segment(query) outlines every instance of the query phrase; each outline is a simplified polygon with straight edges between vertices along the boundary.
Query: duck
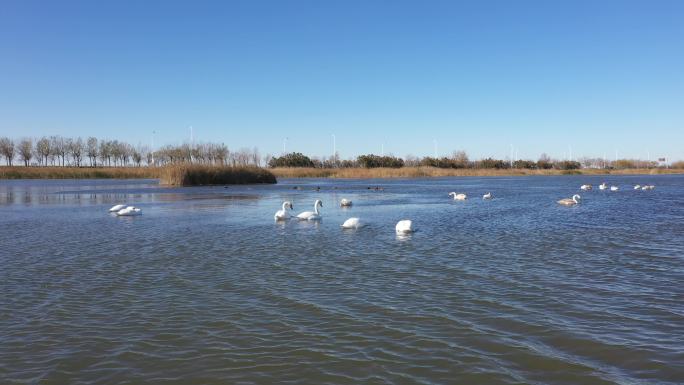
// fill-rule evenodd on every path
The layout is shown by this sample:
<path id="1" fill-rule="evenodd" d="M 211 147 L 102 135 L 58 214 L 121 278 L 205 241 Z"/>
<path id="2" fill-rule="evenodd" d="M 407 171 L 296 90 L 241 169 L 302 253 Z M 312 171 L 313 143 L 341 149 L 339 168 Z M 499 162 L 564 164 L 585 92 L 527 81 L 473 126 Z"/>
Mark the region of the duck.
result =
<path id="1" fill-rule="evenodd" d="M 634 190 L 638 190 L 642 188 L 642 186 L 638 184 L 634 186 Z"/>
<path id="2" fill-rule="evenodd" d="M 576 194 L 571 197 L 573 198 L 568 198 L 562 199 L 556 202 L 559 204 L 567 206 L 573 206 L 579 203 L 580 198 L 581 199 L 580 195 Z"/>
<path id="3" fill-rule="evenodd" d="M 323 207 L 322 202 L 321 200 L 316 200 L 314 204 L 314 211 L 306 211 L 301 213 L 296 216 L 300 220 L 320 220 L 321 216 L 318 210 L 318 207 Z"/>
<path id="4" fill-rule="evenodd" d="M 607 184 L 604 181 L 603 183 L 599 185 L 599 189 L 602 190 L 604 190 L 608 188 Z"/>
<path id="5" fill-rule="evenodd" d="M 366 225 L 362 222 L 361 222 L 359 218 L 353 217 L 348 219 L 340 226 L 344 229 L 357 229 L 362 227 Z"/>
<path id="6" fill-rule="evenodd" d="M 289 201 L 285 201 L 282 205 L 282 209 L 277 211 L 274 216 L 275 221 L 282 220 L 286 220 L 291 218 L 289 211 L 287 209 L 293 210 L 293 206 L 291 202 Z"/>
<path id="7" fill-rule="evenodd" d="M 352 206 L 352 201 L 345 198 L 343 198 L 340 203 L 340 206 L 343 207 L 348 207 Z"/>
<path id="8" fill-rule="evenodd" d="M 450 191 L 449 196 L 453 196 L 453 199 L 456 200 L 465 200 L 467 199 L 467 195 L 462 193 L 451 192 Z"/>
<path id="9" fill-rule="evenodd" d="M 412 226 L 412 221 L 410 220 L 401 220 L 396 224 L 395 229 L 396 233 L 399 234 L 404 234 L 411 233 L 415 231 Z"/>
<path id="10" fill-rule="evenodd" d="M 619 189 L 619 187 L 617 186 L 611 186 L 610 189 L 610 191 L 618 191 Z"/>
<path id="11" fill-rule="evenodd" d="M 593 186 L 590 184 L 584 184 L 579 188 L 582 190 L 583 190 L 587 191 L 592 190 Z"/>
<path id="12" fill-rule="evenodd" d="M 489 193 L 484 194 L 482 198 L 485 200 L 488 200 L 493 198 L 492 194 L 490 193 L 492 192 L 487 192 Z"/>

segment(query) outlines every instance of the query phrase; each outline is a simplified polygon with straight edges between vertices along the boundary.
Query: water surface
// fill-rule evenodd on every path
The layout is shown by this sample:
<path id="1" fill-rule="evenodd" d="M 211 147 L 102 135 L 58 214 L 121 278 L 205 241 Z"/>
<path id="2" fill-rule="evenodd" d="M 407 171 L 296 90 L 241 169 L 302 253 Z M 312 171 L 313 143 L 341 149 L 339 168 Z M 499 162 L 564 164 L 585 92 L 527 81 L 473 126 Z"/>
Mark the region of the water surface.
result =
<path id="1" fill-rule="evenodd" d="M 613 384 L 684 384 L 684 176 L 545 177 L 412 179 L 408 180 L 282 180 L 278 185 L 181 188 L 161 188 L 153 181 L 0 181 L 0 384 L 263 384 L 279 382 L 330 384 Z M 293 200 L 295 212 L 311 210 L 315 199 L 323 200 L 323 221 L 274 223 L 273 215 L 284 200 Z M 554 202 L 578 192 L 582 183 L 598 184 L 604 179 L 621 187 L 619 192 L 598 191 L 580 192 L 584 199 L 578 207 L 561 207 Z M 144 216 L 123 218 L 107 214 L 108 207 L 126 201 L 144 209 Z M 393 224 L 409 217 L 419 231 L 407 237 L 396 237 Z M 361 217 L 369 226 L 360 230 L 343 230 L 338 226 L 350 216 Z M 468 193 L 470 200 L 456 203 L 447 196 L 450 191 Z M 634 183 L 653 183 L 655 191 L 633 191 Z M 355 202 L 349 210 L 337 206 L 342 197 Z M 478 197 L 490 190 L 496 198 L 485 202 Z"/>

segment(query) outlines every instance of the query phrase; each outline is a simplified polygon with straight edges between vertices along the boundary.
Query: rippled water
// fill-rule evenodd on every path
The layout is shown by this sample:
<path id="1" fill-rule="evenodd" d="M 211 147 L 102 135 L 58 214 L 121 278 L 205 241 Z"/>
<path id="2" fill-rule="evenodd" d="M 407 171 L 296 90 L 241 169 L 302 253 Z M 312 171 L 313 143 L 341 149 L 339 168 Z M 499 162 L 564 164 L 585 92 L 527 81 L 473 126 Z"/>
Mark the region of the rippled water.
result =
<path id="1" fill-rule="evenodd" d="M 364 181 L 285 180 L 274 186 L 191 188 L 160 188 L 152 181 L 0 181 L 0 384 L 263 384 L 279 382 L 321 384 L 609 384 L 684 384 L 684 176 L 571 177 L 462 178 Z M 295 212 L 311 210 L 315 198 L 324 201 L 321 223 L 274 223 L 273 215 L 285 199 L 294 201 Z M 582 193 L 583 203 L 576 207 L 560 207 L 554 201 L 573 195 L 582 183 L 600 184 L 602 178 L 623 188 L 619 192 L 595 191 Z M 113 217 L 105 210 L 120 202 L 133 203 L 145 211 L 142 217 Z M 419 231 L 398 239 L 393 224 L 404 218 L 411 218 Z M 369 226 L 354 232 L 338 226 L 350 215 L 364 219 Z M 451 191 L 468 193 L 470 200 L 456 203 L 446 195 Z M 634 183 L 655 183 L 655 191 L 633 191 Z M 336 204 L 344 197 L 354 201 L 353 207 L 345 210 Z M 491 202 L 478 198 L 489 190 L 496 196 Z"/>

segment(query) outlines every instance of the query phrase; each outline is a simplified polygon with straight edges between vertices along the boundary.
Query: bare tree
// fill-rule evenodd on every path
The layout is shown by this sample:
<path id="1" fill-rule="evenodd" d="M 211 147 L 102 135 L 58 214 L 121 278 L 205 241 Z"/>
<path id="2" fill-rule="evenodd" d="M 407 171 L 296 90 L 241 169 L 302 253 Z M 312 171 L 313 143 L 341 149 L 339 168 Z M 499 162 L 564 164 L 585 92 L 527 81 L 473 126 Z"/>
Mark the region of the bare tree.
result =
<path id="1" fill-rule="evenodd" d="M 46 166 L 48 165 L 48 159 L 52 152 L 51 143 L 49 139 L 43 136 L 36 144 L 36 151 L 44 162 L 43 164 Z"/>
<path id="2" fill-rule="evenodd" d="M 90 160 L 90 165 L 93 166 L 97 166 L 98 148 L 98 142 L 97 138 L 93 137 L 89 137 L 87 140 L 86 149 L 86 154 Z"/>
<path id="3" fill-rule="evenodd" d="M 25 138 L 20 141 L 17 147 L 20 157 L 24 163 L 24 165 L 28 167 L 30 163 L 30 161 L 33 156 L 33 144 L 31 138 Z"/>
<path id="4" fill-rule="evenodd" d="M 4 138 L 0 138 L 0 153 L 6 158 L 7 166 L 12 166 L 12 162 L 14 157 L 15 150 L 15 146 L 13 141 L 6 137 L 2 137 Z"/>

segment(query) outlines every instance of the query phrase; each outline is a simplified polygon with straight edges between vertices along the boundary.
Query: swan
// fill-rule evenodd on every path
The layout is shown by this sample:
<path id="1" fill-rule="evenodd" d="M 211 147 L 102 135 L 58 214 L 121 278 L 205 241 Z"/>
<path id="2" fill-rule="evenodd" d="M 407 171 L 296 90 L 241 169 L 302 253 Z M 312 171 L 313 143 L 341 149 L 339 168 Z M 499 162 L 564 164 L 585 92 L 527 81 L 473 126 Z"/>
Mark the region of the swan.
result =
<path id="1" fill-rule="evenodd" d="M 600 186 L 599 184 L 599 189 L 602 190 L 608 189 L 607 188 L 608 186 L 607 185 L 604 181 Z"/>
<path id="2" fill-rule="evenodd" d="M 285 201 L 282 205 L 282 209 L 277 211 L 274 216 L 275 221 L 290 219 L 290 213 L 287 211 L 288 207 L 291 211 L 293 208 L 293 204 L 289 201 Z"/>
<path id="3" fill-rule="evenodd" d="M 492 196 L 491 192 L 487 192 L 489 193 L 484 194 L 482 198 L 486 200 L 491 199 L 492 199 L 493 196 Z"/>
<path id="4" fill-rule="evenodd" d="M 352 206 L 352 201 L 345 198 L 343 198 L 340 203 L 340 206 L 343 207 L 347 207 Z"/>
<path id="5" fill-rule="evenodd" d="M 580 195 L 576 194 L 571 197 L 573 198 L 568 198 L 562 199 L 556 202 L 559 204 L 567 206 L 573 206 L 579 203 L 580 198 L 581 199 Z"/>
<path id="6" fill-rule="evenodd" d="M 127 207 L 127 205 L 123 204 L 119 204 L 114 206 L 109 209 L 109 212 L 117 212 Z"/>
<path id="7" fill-rule="evenodd" d="M 357 229 L 362 227 L 366 225 L 362 222 L 361 222 L 359 218 L 353 217 L 348 219 L 340 226 L 344 229 Z"/>
<path id="8" fill-rule="evenodd" d="M 592 190 L 593 186 L 589 184 L 585 184 L 580 187 L 581 190 L 589 191 L 587 190 Z"/>
<path id="9" fill-rule="evenodd" d="M 634 190 L 638 190 L 642 188 L 642 186 L 638 184 L 634 186 Z"/>
<path id="10" fill-rule="evenodd" d="M 618 191 L 619 189 L 619 187 L 617 186 L 611 186 L 610 189 L 610 191 Z"/>
<path id="11" fill-rule="evenodd" d="M 414 230 L 412 227 L 412 221 L 410 220 L 401 220 L 396 224 L 395 229 L 396 233 L 400 234 L 404 234 L 413 232 Z"/>
<path id="12" fill-rule="evenodd" d="M 116 212 L 117 217 L 118 216 L 135 216 L 142 215 L 142 210 L 133 206 L 127 206 L 127 207 Z"/>
<path id="13" fill-rule="evenodd" d="M 323 207 L 322 205 L 322 201 L 320 200 L 316 200 L 314 204 L 314 211 L 309 211 L 303 212 L 297 215 L 298 220 L 320 220 L 321 216 L 318 210 L 318 206 Z"/>
<path id="14" fill-rule="evenodd" d="M 651 190 L 655 188 L 655 186 L 653 185 L 644 185 L 642 188 L 642 190 Z"/>
<path id="15" fill-rule="evenodd" d="M 467 198 L 466 194 L 461 193 L 457 194 L 456 192 L 451 192 L 450 191 L 449 196 L 453 196 L 453 199 L 456 200 L 466 200 Z"/>

